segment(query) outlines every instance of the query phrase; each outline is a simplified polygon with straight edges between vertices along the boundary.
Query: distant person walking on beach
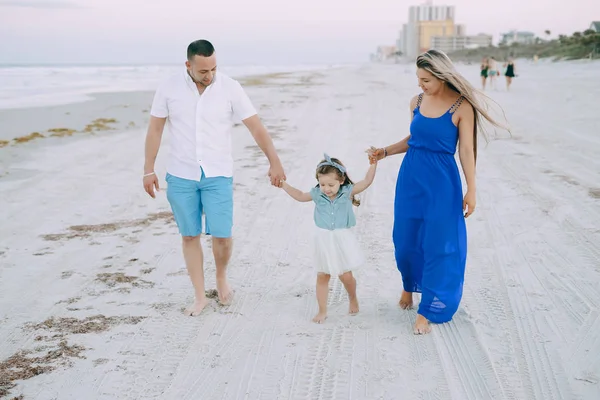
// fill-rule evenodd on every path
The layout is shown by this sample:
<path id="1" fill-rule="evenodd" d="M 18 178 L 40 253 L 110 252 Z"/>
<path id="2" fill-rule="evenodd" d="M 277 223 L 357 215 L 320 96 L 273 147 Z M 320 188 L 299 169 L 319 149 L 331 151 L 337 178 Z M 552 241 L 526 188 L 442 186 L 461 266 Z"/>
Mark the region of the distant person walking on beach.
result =
<path id="1" fill-rule="evenodd" d="M 494 91 L 496 88 L 496 78 L 499 74 L 498 68 L 497 66 L 497 62 L 494 57 L 490 57 L 488 60 L 488 74 L 490 81 L 490 86 Z"/>
<path id="2" fill-rule="evenodd" d="M 513 58 L 509 58 L 507 62 L 504 66 L 505 68 L 506 85 L 507 91 L 509 91 L 511 86 L 512 80 L 516 75 L 516 72 Z"/>
<path id="3" fill-rule="evenodd" d="M 480 73 L 482 85 L 482 90 L 485 90 L 487 78 L 488 78 L 488 69 L 489 67 L 487 58 L 483 58 L 480 67 L 481 72 Z"/>
<path id="4" fill-rule="evenodd" d="M 317 273 L 316 294 L 319 311 L 312 321 L 316 323 L 323 323 L 327 317 L 327 300 L 331 275 L 337 275 L 346 289 L 349 299 L 349 313 L 353 315 L 359 312 L 359 306 L 356 294 L 356 281 L 352 273 L 364 262 L 364 257 L 351 228 L 356 224 L 353 206 L 359 206 L 360 202 L 353 196 L 364 191 L 372 184 L 376 171 L 376 162 L 372 163 L 364 179 L 354 184 L 349 177 L 345 167 L 339 159 L 332 158 L 325 154 L 324 159 L 317 165 L 316 174 L 317 184 L 308 192 L 303 192 L 282 181 L 281 187 L 294 199 L 300 202 L 306 202 L 313 201 L 315 205 L 314 216 L 315 227 L 313 240 L 314 260 Z"/>
<path id="5" fill-rule="evenodd" d="M 158 87 L 152 104 L 150 121 L 145 144 L 145 159 L 143 185 L 147 193 L 154 198 L 154 189 L 159 190 L 159 181 L 154 169 L 165 124 L 170 132 L 170 153 L 167 166 L 167 197 L 180 233 L 183 239 L 183 254 L 188 272 L 195 291 L 195 302 L 187 309 L 186 314 L 194 316 L 199 314 L 208 303 L 205 293 L 203 262 L 203 253 L 199 238 L 202 231 L 202 215 L 205 214 L 205 233 L 212 236 L 212 248 L 216 266 L 216 282 L 219 302 L 224 305 L 230 304 L 233 292 L 227 281 L 226 270 L 232 251 L 233 201 L 233 187 L 232 183 L 233 167 L 231 127 L 234 120 L 242 121 L 270 162 L 269 174 L 272 184 L 277 187 L 285 177 L 284 171 L 271 138 L 258 116 L 256 111 L 241 85 L 231 78 L 217 71 L 217 62 L 213 45 L 205 40 L 198 40 L 188 44 L 186 69 L 169 78 Z"/>
<path id="6" fill-rule="evenodd" d="M 430 50 L 418 56 L 416 63 L 419 85 L 423 92 L 410 101 L 411 119 L 410 134 L 401 141 L 383 148 L 371 148 L 367 151 L 371 160 L 376 161 L 392 155 L 406 153 L 397 178 L 394 211 L 393 238 L 397 267 L 402 276 L 404 290 L 399 303 L 404 310 L 413 307 L 413 293 L 422 293 L 414 330 L 414 334 L 425 334 L 431 331 L 430 322 L 439 323 L 450 321 L 457 310 L 462 296 L 467 250 L 467 237 L 465 219 L 475 211 L 476 203 L 475 167 L 477 151 L 477 132 L 482 117 L 494 125 L 499 126 L 488 114 L 478 100 L 477 91 L 455 68 L 450 59 L 442 51 Z M 463 198 L 461 179 L 454 157 L 457 144 L 463 172 L 466 179 L 467 191 Z"/>

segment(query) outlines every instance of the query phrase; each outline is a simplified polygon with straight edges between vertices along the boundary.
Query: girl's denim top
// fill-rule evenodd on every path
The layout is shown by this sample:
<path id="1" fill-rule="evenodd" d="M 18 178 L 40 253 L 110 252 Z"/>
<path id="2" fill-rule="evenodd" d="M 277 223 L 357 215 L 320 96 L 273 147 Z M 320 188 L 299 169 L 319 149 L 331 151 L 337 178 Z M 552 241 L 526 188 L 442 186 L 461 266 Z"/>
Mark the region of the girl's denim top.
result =
<path id="1" fill-rule="evenodd" d="M 331 200 L 322 192 L 319 187 L 313 187 L 310 192 L 312 198 L 315 204 L 314 217 L 316 226 L 320 228 L 330 230 L 351 228 L 356 225 L 356 220 L 353 209 L 352 200 L 351 201 L 353 185 L 350 184 L 341 186 L 335 199 Z"/>

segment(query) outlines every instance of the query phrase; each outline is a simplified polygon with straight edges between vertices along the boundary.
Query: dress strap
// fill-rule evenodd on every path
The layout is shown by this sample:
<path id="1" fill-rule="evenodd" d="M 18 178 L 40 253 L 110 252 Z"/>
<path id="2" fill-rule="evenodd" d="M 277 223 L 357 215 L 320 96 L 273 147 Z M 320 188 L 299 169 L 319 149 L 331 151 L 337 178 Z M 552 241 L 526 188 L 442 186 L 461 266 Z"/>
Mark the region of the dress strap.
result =
<path id="1" fill-rule="evenodd" d="M 417 97 L 417 104 L 413 110 L 414 112 L 417 108 L 421 107 L 421 103 L 423 100 L 423 93 L 419 93 L 419 95 Z"/>
<path id="2" fill-rule="evenodd" d="M 420 93 L 418 96 L 416 107 L 417 108 L 419 108 L 422 102 L 423 94 L 424 93 Z"/>
<path id="3" fill-rule="evenodd" d="M 461 95 L 450 108 L 448 111 L 448 112 L 452 114 L 452 113 L 456 112 L 461 105 L 464 99 L 463 95 L 462 97 Z"/>

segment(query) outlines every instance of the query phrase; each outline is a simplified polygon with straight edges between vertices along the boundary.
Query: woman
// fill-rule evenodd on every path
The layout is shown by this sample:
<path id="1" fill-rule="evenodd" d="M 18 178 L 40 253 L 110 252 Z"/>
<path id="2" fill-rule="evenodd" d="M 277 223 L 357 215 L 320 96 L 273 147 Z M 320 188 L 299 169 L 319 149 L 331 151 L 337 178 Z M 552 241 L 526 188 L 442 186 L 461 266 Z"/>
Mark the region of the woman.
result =
<path id="1" fill-rule="evenodd" d="M 512 82 L 512 79 L 516 76 L 516 72 L 513 59 L 509 58 L 506 64 L 504 65 L 506 69 L 505 68 L 506 86 L 508 92 L 510 90 L 510 86 Z"/>
<path id="2" fill-rule="evenodd" d="M 482 86 L 482 90 L 485 90 L 486 83 L 488 76 L 488 68 L 489 68 L 488 64 L 488 60 L 487 58 L 483 58 L 480 67 L 481 72 L 480 73 Z"/>
<path id="3" fill-rule="evenodd" d="M 406 153 L 400 169 L 396 186 L 393 237 L 397 267 L 402 276 L 404 290 L 399 303 L 404 310 L 413 306 L 413 293 L 422 293 L 414 330 L 415 335 L 430 333 L 430 322 L 439 323 L 450 321 L 457 310 L 462 296 L 467 246 L 465 219 L 474 212 L 476 205 L 475 165 L 477 150 L 477 129 L 482 117 L 496 126 L 500 126 L 487 113 L 476 97 L 476 89 L 456 71 L 450 59 L 442 51 L 430 50 L 418 57 L 416 62 L 419 85 L 423 92 L 411 100 L 410 105 L 412 119 L 409 136 L 399 142 L 383 148 L 371 147 L 368 151 L 371 162 L 396 154 Z M 463 198 L 461 181 L 458 168 L 454 159 L 457 143 L 461 163 L 468 189 Z"/>

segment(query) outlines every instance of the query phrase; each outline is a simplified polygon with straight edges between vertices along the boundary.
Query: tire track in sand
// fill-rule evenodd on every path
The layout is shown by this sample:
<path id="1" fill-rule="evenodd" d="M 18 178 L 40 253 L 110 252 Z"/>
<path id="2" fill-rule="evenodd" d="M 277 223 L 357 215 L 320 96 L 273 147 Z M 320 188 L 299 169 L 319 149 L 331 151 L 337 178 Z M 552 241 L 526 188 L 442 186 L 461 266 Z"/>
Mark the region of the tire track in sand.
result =
<path id="1" fill-rule="evenodd" d="M 551 214 L 553 226 L 537 232 L 531 232 L 518 249 L 531 266 L 531 270 L 549 295 L 557 310 L 565 310 L 572 321 L 554 318 L 547 320 L 549 324 L 557 327 L 565 342 L 577 342 L 578 338 L 587 333 L 579 328 L 590 312 L 598 309 L 598 288 L 592 283 L 600 279 L 596 265 L 600 265 L 600 239 L 600 234 L 592 228 L 586 228 L 587 221 L 600 219 L 600 214 L 593 208 L 585 207 L 573 209 L 569 214 L 560 213 Z M 514 164 L 499 161 L 503 172 L 509 175 L 512 182 L 521 182 L 516 188 L 528 199 L 536 204 L 541 204 L 554 200 L 554 203 L 570 204 L 563 191 L 551 190 L 552 185 L 543 186 L 536 182 L 523 182 Z M 529 245 L 537 239 L 536 248 L 544 248 L 544 253 L 539 253 Z M 569 353 L 563 353 L 563 357 L 568 357 Z"/>
<path id="2" fill-rule="evenodd" d="M 508 278 L 507 294 L 511 307 L 515 314 L 515 332 L 522 346 L 520 350 L 520 356 L 525 362 L 522 371 L 526 378 L 524 382 L 524 389 L 527 394 L 527 398 L 543 400 L 565 399 L 570 400 L 573 396 L 561 365 L 560 358 L 544 340 L 540 324 L 547 325 L 546 319 L 536 312 L 535 307 L 531 305 L 530 295 L 523 285 L 537 281 L 527 260 L 519 256 L 524 253 L 519 249 L 520 244 L 512 244 L 513 250 L 516 246 L 516 251 L 509 252 L 508 240 L 503 232 L 510 232 L 510 227 L 506 227 L 493 206 L 486 215 L 489 222 L 489 228 L 498 252 L 501 273 Z M 518 266 L 527 265 L 526 270 Z"/>
<path id="3" fill-rule="evenodd" d="M 483 399 L 506 399 L 504 391 L 490 359 L 475 329 L 462 310 L 459 310 L 451 322 L 436 326 L 436 333 L 433 337 L 437 347 L 443 367 L 447 374 L 453 377 L 452 382 L 459 381 L 462 390 L 460 395 L 453 394 L 453 398 L 476 400 Z"/>

